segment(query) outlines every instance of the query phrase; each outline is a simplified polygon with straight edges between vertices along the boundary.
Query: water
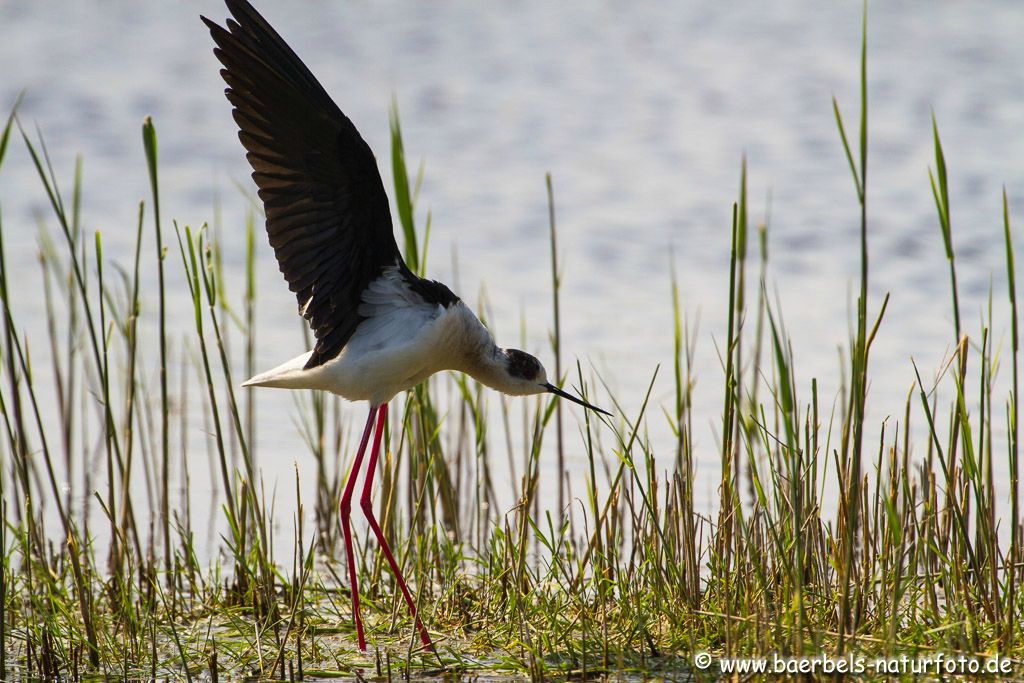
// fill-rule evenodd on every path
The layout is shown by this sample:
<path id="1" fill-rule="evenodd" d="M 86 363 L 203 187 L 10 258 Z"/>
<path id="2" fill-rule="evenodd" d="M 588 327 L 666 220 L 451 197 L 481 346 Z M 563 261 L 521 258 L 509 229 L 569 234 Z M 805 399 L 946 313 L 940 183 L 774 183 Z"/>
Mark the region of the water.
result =
<path id="1" fill-rule="evenodd" d="M 793 343 L 803 400 L 814 376 L 827 405 L 838 389 L 838 348 L 846 341 L 858 269 L 856 197 L 834 124 L 831 97 L 835 95 L 855 135 L 861 3 L 573 3 L 558 5 L 531 0 L 494 6 L 461 0 L 442 3 L 288 3 L 266 0 L 259 6 L 314 71 L 379 155 L 389 179 L 387 113 L 392 96 L 400 107 L 409 159 L 427 164 L 419 205 L 433 213 L 429 271 L 476 305 L 483 290 L 498 342 L 519 346 L 520 320 L 528 326 L 525 348 L 551 363 L 546 341 L 551 319 L 545 171 L 554 175 L 564 282 L 562 320 L 564 359 L 597 368 L 628 412 L 635 414 L 655 366 L 663 366 L 655 388 L 650 437 L 669 464 L 671 434 L 657 412 L 672 401 L 670 263 L 677 269 L 685 313 L 698 324 L 696 445 L 698 509 L 715 509 L 718 466 L 715 438 L 721 403 L 718 351 L 725 336 L 730 212 L 743 155 L 748 159 L 752 217 L 763 217 L 770 192 L 769 289 L 778 294 Z M 900 418 L 916 360 L 926 378 L 941 367 L 953 337 L 947 268 L 927 176 L 932 157 L 930 115 L 937 115 L 947 156 L 965 330 L 976 337 L 990 286 L 996 291 L 995 340 L 1007 342 L 1000 204 L 1004 183 L 1018 227 L 1024 220 L 1024 7 L 1012 1 L 874 3 L 869 18 L 871 311 L 877 311 L 886 291 L 893 295 L 872 355 L 869 419 Z M 194 226 L 212 219 L 215 200 L 222 206 L 227 268 L 236 282 L 244 256 L 240 226 L 247 202 L 233 184 L 252 188 L 200 12 L 220 21 L 227 13 L 219 3 L 17 2 L 0 0 L 0 104 L 6 110 L 23 89 L 22 121 L 41 128 L 66 189 L 76 152 L 85 159 L 84 225 L 102 232 L 107 252 L 129 264 L 138 199 L 149 196 L 138 127 L 151 114 L 159 130 L 163 215 Z M 16 140 L 0 173 L 0 195 L 8 253 L 19 281 L 37 282 L 35 215 L 47 210 L 34 170 Z M 300 352 L 294 300 L 281 281 L 268 247 L 259 243 L 258 365 L 264 369 Z M 267 477 L 289 491 L 295 461 L 311 483 L 313 468 L 292 421 L 293 401 L 286 393 L 259 393 L 261 464 Z M 18 303 L 18 319 L 43 341 L 35 288 Z M 172 296 L 172 320 L 191 325 L 184 294 Z M 171 288 L 184 290 L 176 259 L 170 260 Z M 193 464 L 193 486 L 202 491 L 206 465 Z M 581 453 L 570 451 L 572 477 L 581 477 Z M 567 432 L 574 445 L 578 410 L 571 408 Z"/>

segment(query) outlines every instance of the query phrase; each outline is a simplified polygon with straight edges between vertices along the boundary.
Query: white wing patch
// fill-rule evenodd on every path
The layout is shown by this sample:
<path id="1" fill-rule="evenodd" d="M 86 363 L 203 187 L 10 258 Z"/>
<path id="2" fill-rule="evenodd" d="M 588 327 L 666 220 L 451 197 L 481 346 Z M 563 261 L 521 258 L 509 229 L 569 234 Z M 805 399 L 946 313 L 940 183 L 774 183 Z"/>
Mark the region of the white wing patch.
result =
<path id="1" fill-rule="evenodd" d="M 385 269 L 380 277 L 371 282 L 363 293 L 358 313 L 366 319 L 360 324 L 347 346 L 362 352 L 370 351 L 388 346 L 397 346 L 418 336 L 426 325 L 438 318 L 444 310 L 442 306 L 427 303 L 411 289 L 396 265 Z"/>

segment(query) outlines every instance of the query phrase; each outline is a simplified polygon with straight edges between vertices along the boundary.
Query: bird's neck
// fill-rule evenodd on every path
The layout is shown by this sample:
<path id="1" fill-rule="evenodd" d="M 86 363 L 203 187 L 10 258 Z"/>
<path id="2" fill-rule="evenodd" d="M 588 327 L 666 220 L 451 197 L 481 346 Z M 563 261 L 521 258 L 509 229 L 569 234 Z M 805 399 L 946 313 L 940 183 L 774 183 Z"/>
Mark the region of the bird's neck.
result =
<path id="1" fill-rule="evenodd" d="M 463 371 L 479 382 L 493 389 L 509 394 L 515 393 L 512 381 L 507 372 L 507 361 L 504 349 L 500 348 L 492 342 L 490 348 L 483 353 L 473 358 Z"/>
<path id="2" fill-rule="evenodd" d="M 456 361 L 453 369 L 469 375 L 479 382 L 493 389 L 507 393 L 512 393 L 513 384 L 507 372 L 508 362 L 505 350 L 497 345 L 490 333 L 466 305 L 461 305 L 459 313 L 458 332 L 454 335 L 462 352 L 455 354 Z"/>

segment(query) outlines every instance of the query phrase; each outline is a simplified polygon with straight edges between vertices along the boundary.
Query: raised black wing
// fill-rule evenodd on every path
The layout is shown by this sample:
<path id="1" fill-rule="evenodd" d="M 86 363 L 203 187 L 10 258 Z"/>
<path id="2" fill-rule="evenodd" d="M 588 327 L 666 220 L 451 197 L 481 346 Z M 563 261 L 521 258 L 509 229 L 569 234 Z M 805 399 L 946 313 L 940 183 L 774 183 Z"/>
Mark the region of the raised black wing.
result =
<path id="1" fill-rule="evenodd" d="M 233 115 L 265 208 L 267 233 L 280 267 L 317 339 L 306 368 L 318 366 L 338 355 L 362 320 L 358 313 L 361 294 L 385 267 L 398 264 L 403 272 L 416 280 L 404 265 L 395 241 L 388 201 L 372 151 L 352 124 L 298 57 L 266 20 L 245 0 L 225 0 L 233 19 L 226 20 L 226 29 L 203 17 L 217 46 L 213 51 L 224 67 L 220 72 L 227 85 L 226 96 L 234 107 Z"/>

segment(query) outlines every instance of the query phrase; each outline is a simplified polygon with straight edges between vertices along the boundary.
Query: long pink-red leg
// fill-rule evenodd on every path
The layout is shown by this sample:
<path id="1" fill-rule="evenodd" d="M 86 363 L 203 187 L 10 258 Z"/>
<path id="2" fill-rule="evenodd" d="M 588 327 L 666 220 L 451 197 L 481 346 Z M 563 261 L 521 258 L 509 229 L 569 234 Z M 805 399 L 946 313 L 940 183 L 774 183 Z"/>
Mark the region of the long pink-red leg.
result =
<path id="1" fill-rule="evenodd" d="M 359 650 L 366 650 L 366 645 L 360 612 L 355 560 L 352 543 L 350 526 L 351 502 L 357 476 L 373 425 L 376 408 L 371 406 L 361 439 L 359 447 L 351 466 L 340 502 L 339 511 L 346 552 L 350 585 L 353 619 L 356 629 Z"/>
<path id="2" fill-rule="evenodd" d="M 382 438 L 387 415 L 387 403 L 383 403 L 378 409 L 377 424 L 360 502 L 361 507 L 374 533 L 395 577 L 419 632 L 422 644 L 429 647 L 432 645 L 429 636 L 418 615 L 415 604 L 403 578 L 402 574 L 383 533 L 373 513 L 370 495 Z"/>

